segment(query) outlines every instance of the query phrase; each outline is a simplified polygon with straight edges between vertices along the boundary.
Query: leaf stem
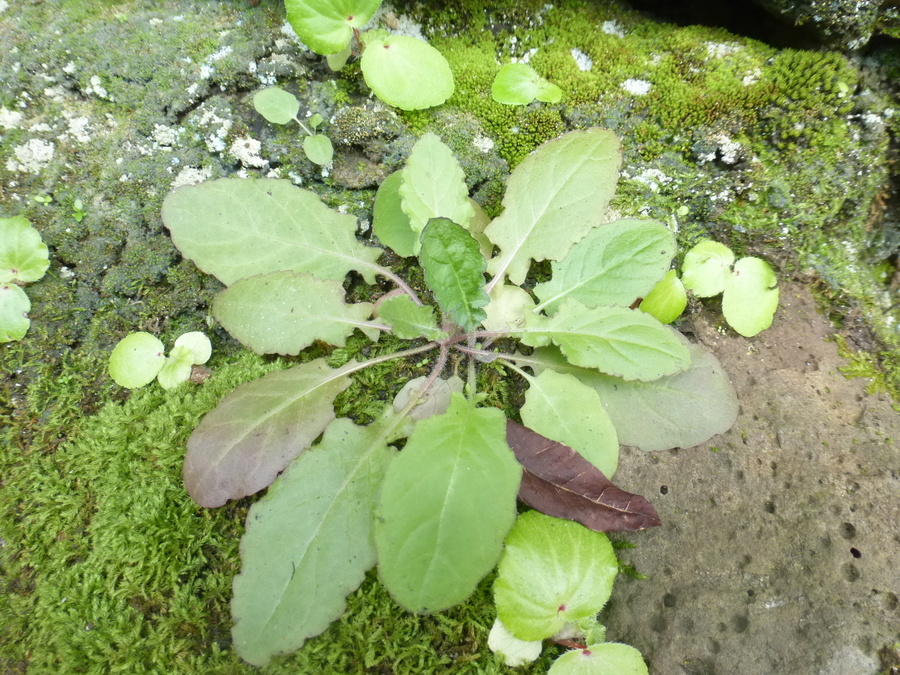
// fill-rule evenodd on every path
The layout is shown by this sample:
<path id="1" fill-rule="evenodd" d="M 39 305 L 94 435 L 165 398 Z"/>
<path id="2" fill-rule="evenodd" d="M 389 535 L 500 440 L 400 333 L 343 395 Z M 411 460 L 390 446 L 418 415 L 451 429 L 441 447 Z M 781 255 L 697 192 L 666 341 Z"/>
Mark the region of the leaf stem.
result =
<path id="1" fill-rule="evenodd" d="M 409 295 L 415 304 L 419 306 L 423 306 L 423 303 L 414 290 L 399 276 L 387 268 L 377 264 L 373 264 L 372 268 L 376 273 L 389 279 L 399 288 Z"/>
<path id="2" fill-rule="evenodd" d="M 362 362 L 358 362 L 352 361 L 335 370 L 341 375 L 347 375 L 364 369 L 373 365 L 399 358 L 403 358 L 430 350 L 439 345 L 437 342 L 430 342 L 422 346 L 381 356 Z"/>
<path id="3" fill-rule="evenodd" d="M 476 392 L 476 372 L 474 355 L 470 355 L 468 362 L 468 392 L 470 400 L 474 400 Z M 474 332 L 469 332 L 467 338 L 467 348 L 471 350 L 475 351 L 476 347 L 476 336 Z"/>

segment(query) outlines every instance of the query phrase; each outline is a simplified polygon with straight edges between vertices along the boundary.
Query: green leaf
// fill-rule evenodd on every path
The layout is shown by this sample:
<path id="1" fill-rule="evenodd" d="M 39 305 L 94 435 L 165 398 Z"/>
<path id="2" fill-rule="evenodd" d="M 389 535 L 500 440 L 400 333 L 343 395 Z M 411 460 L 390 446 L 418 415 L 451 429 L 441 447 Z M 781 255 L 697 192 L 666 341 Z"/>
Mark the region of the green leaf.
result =
<path id="1" fill-rule="evenodd" d="M 551 517 L 533 510 L 520 515 L 506 541 L 506 547 L 498 567 L 498 576 L 494 583 L 494 596 L 499 618 L 514 636 L 525 641 L 545 639 L 555 634 L 568 622 L 573 622 L 598 613 L 610 597 L 618 565 L 612 546 L 604 534 L 590 530 L 575 522 Z"/>
<path id="2" fill-rule="evenodd" d="M 332 161 L 334 152 L 332 144 L 329 138 L 321 133 L 316 135 L 309 135 L 304 138 L 303 145 L 304 153 L 310 161 L 318 165 L 328 165 Z"/>
<path id="3" fill-rule="evenodd" d="M 30 319 L 26 316 L 31 307 L 31 303 L 25 292 L 18 285 L 0 282 L 0 343 L 21 340 L 27 332 L 30 326 Z"/>
<path id="4" fill-rule="evenodd" d="M 537 308 L 552 314 L 563 300 L 570 297 L 575 298 L 589 308 L 607 305 L 630 307 L 637 298 L 645 296 L 665 274 L 676 250 L 675 238 L 672 232 L 661 223 L 652 220 L 626 219 L 603 225 L 589 232 L 585 238 L 573 245 L 568 254 L 561 262 L 552 264 L 553 272 L 552 280 L 535 286 L 535 292 L 541 301 Z"/>
<path id="5" fill-rule="evenodd" d="M 255 110 L 271 123 L 283 125 L 295 119 L 300 109 L 300 103 L 294 95 L 276 86 L 272 86 L 255 93 L 253 97 L 253 103 Z"/>
<path id="6" fill-rule="evenodd" d="M 531 366 L 538 372 L 547 368 L 570 374 L 596 390 L 617 431 L 619 442 L 647 451 L 659 451 L 677 447 L 690 448 L 730 429 L 736 419 L 739 406 L 737 396 L 724 370 L 713 355 L 697 345 L 688 344 L 691 362 L 687 370 L 649 382 L 628 382 L 569 364 L 558 350 L 550 348 L 536 350 L 530 357 L 517 357 L 518 364 Z"/>
<path id="7" fill-rule="evenodd" d="M 433 218 L 444 217 L 465 228 L 474 215 L 474 210 L 469 200 L 463 170 L 449 148 L 434 134 L 429 132 L 423 135 L 414 146 L 402 172 L 402 182 L 399 188 L 402 209 L 409 217 L 411 229 L 420 234 L 428 221 Z M 417 254 L 420 249 L 416 244 L 414 249 Z"/>
<path id="8" fill-rule="evenodd" d="M 426 305 L 419 306 L 414 303 L 409 295 L 403 294 L 383 301 L 378 308 L 378 315 L 379 319 L 389 325 L 395 335 L 403 339 L 414 339 L 420 337 L 424 337 L 429 340 L 447 339 L 448 334 L 438 328 L 433 308 Z"/>
<path id="9" fill-rule="evenodd" d="M 179 350 L 184 350 L 188 356 L 192 365 L 198 365 L 205 364 L 211 356 L 212 347 L 209 339 L 204 333 L 197 331 L 192 331 L 181 335 L 176 340 L 170 354 L 173 358 L 177 357 Z"/>
<path id="10" fill-rule="evenodd" d="M 371 284 L 380 268 L 375 262 L 382 251 L 358 242 L 356 238 L 356 218 L 328 209 L 315 193 L 298 188 L 285 179 L 220 179 L 175 189 L 163 201 L 162 216 L 175 244 L 184 256 L 194 261 L 201 270 L 215 276 L 227 285 L 245 277 L 285 270 L 309 273 L 324 279 L 343 279 L 350 270 L 356 270 Z"/>
<path id="11" fill-rule="evenodd" d="M 499 103 L 510 105 L 527 105 L 536 99 L 550 103 L 556 103 L 561 100 L 562 90 L 541 77 L 530 65 L 523 63 L 512 63 L 503 66 L 496 76 L 491 87 L 492 98 Z"/>
<path id="12" fill-rule="evenodd" d="M 509 332 L 523 328 L 525 324 L 525 314 L 531 312 L 536 304 L 527 291 L 517 286 L 507 284 L 501 285 L 497 284 L 490 292 L 490 301 L 485 310 L 487 316 L 482 322 L 485 329 L 490 331 Z"/>
<path id="13" fill-rule="evenodd" d="M 639 651 L 630 645 L 618 643 L 603 643 L 589 645 L 584 649 L 572 650 L 565 653 L 556 660 L 548 671 L 548 675 L 648 675 L 649 671 Z"/>
<path id="14" fill-rule="evenodd" d="M 525 395 L 525 403 L 521 409 L 522 424 L 550 439 L 569 446 L 603 472 L 610 480 L 618 465 L 619 445 L 615 427 L 606 412 L 596 391 L 570 374 L 561 374 L 551 370 L 546 370 L 535 377 L 528 377 L 529 387 Z"/>
<path id="15" fill-rule="evenodd" d="M 378 336 L 377 324 L 369 321 L 374 305 L 370 303 L 346 304 L 342 281 L 319 279 L 308 274 L 298 274 L 291 272 L 274 272 L 240 280 L 216 296 L 212 307 L 213 315 L 231 335 L 259 354 L 277 353 L 295 355 L 318 339 L 335 346 L 344 346 L 346 338 L 358 327 L 373 340 Z"/>
<path id="16" fill-rule="evenodd" d="M 612 307 L 587 308 L 576 300 L 568 299 L 554 316 L 546 320 L 526 318 L 533 324 L 519 334 L 521 340 L 527 345 L 542 346 L 550 340 L 557 344 L 572 364 L 597 369 L 604 373 L 630 380 L 648 381 L 683 370 L 690 365 L 690 357 L 686 347 L 674 332 L 647 314 L 626 308 Z"/>
<path id="17" fill-rule="evenodd" d="M 38 231 L 34 229 L 26 218 L 19 216 L 9 218 L 0 218 L 0 282 L 31 283 L 43 277 L 49 266 L 49 252 Z"/>
<path id="18" fill-rule="evenodd" d="M 723 244 L 707 239 L 701 241 L 686 253 L 682 268 L 682 281 L 685 287 L 699 297 L 710 297 L 723 292 L 726 278 L 735 259 L 731 250 Z"/>
<path id="19" fill-rule="evenodd" d="M 519 285 L 524 281 L 531 260 L 563 260 L 573 243 L 580 240 L 601 223 L 606 208 L 615 191 L 621 159 L 620 141 L 612 132 L 597 127 L 583 131 L 574 131 L 544 144 L 521 162 L 511 174 L 503 201 L 505 211 L 487 227 L 485 232 L 492 242 L 500 248 L 500 254 L 489 263 L 489 271 L 496 276 L 507 274 L 512 282 Z"/>
<path id="20" fill-rule="evenodd" d="M 515 499 L 521 477 L 521 468 L 506 443 L 505 418 L 498 409 L 477 407 L 456 392 L 447 413 L 418 422 L 401 454 L 390 464 L 382 488 L 375 532 L 381 578 L 397 602 L 411 611 L 432 613 L 463 601 L 496 563 L 502 550 L 503 539 L 515 520 Z"/>
<path id="21" fill-rule="evenodd" d="M 495 619 L 488 637 L 488 647 L 494 652 L 503 656 L 505 664 L 510 667 L 517 667 L 529 664 L 539 657 L 543 647 L 542 640 L 530 641 L 520 640 L 510 633 L 499 619 Z"/>
<path id="22" fill-rule="evenodd" d="M 285 0 L 287 19 L 302 41 L 313 51 L 322 55 L 331 55 L 345 48 L 352 38 L 354 28 L 362 28 L 372 17 L 381 4 L 381 0 Z"/>
<path id="23" fill-rule="evenodd" d="M 443 310 L 452 316 L 453 320 L 469 332 L 487 316 L 482 308 L 489 303 L 489 298 L 484 289 L 484 279 L 485 261 L 480 252 L 478 242 L 462 227 L 445 218 L 433 218 L 426 226 L 421 236 L 422 246 L 420 258 L 425 274 L 426 282 Z"/>
<path id="24" fill-rule="evenodd" d="M 402 202 L 400 194 L 400 188 L 403 183 L 403 170 L 391 174 L 383 181 L 376 194 L 373 212 L 373 231 L 382 244 L 390 248 L 401 257 L 410 257 L 417 254 L 420 247 L 419 237 L 420 231 L 413 230 L 410 219 L 402 209 Z"/>
<path id="25" fill-rule="evenodd" d="M 192 370 L 192 364 L 188 355 L 181 358 L 174 358 L 170 356 L 165 358 L 162 367 L 157 375 L 157 379 L 162 387 L 168 391 L 189 380 Z"/>
<path id="26" fill-rule="evenodd" d="M 726 278 L 722 306 L 723 315 L 731 327 L 744 337 L 752 337 L 771 325 L 779 300 L 779 291 L 777 287 L 777 278 L 771 267 L 764 261 L 755 257 L 746 257 L 737 261 L 732 271 Z"/>
<path id="27" fill-rule="evenodd" d="M 408 416 L 412 421 L 417 421 L 445 413 L 449 407 L 453 392 L 463 393 L 464 384 L 461 378 L 454 375 L 447 379 L 439 378 L 431 384 L 427 391 L 422 394 L 421 389 L 430 381 L 426 375 L 410 380 L 396 395 L 393 402 L 394 411 L 399 415 L 406 407 L 415 394 L 418 399 L 414 406 L 409 412 Z"/>
<path id="28" fill-rule="evenodd" d="M 445 102 L 454 92 L 454 79 L 449 64 L 440 52 L 422 40 L 408 36 L 379 33 L 372 31 L 367 36 L 360 64 L 365 81 L 379 99 L 390 105 L 406 110 L 417 110 L 437 106 Z"/>
<path id="29" fill-rule="evenodd" d="M 128 335 L 117 343 L 109 357 L 109 372 L 114 381 L 121 386 L 128 388 L 138 388 L 150 383 L 155 379 L 165 363 L 164 345 L 157 337 L 145 332 L 136 332 Z"/>
<path id="30" fill-rule="evenodd" d="M 241 541 L 242 572 L 235 578 L 232 610 L 235 621 L 232 631 L 235 648 L 243 659 L 256 666 L 266 665 L 273 656 L 298 650 L 306 639 L 320 633 L 344 612 L 346 596 L 360 585 L 367 571 L 376 561 L 372 532 L 373 512 L 383 475 L 395 452 L 386 445 L 383 421 L 362 428 L 343 418 L 330 423 L 321 442 L 292 462 L 248 513 L 246 531 Z"/>
<path id="31" fill-rule="evenodd" d="M 328 367 L 322 358 L 282 371 L 276 371 L 254 381 L 241 385 L 225 397 L 216 408 L 206 415 L 188 440 L 184 469 L 184 481 L 189 494 L 200 506 L 219 507 L 229 500 L 251 495 L 268 486 L 285 467 L 314 441 L 335 418 L 333 403 L 335 397 L 350 385 L 351 380 L 346 375 L 347 367 L 334 370 Z"/>
<path id="32" fill-rule="evenodd" d="M 675 270 L 669 270 L 665 275 L 644 298 L 639 306 L 640 310 L 652 316 L 665 325 L 670 323 L 681 315 L 687 304 L 687 298 L 684 286 L 677 276 Z"/>

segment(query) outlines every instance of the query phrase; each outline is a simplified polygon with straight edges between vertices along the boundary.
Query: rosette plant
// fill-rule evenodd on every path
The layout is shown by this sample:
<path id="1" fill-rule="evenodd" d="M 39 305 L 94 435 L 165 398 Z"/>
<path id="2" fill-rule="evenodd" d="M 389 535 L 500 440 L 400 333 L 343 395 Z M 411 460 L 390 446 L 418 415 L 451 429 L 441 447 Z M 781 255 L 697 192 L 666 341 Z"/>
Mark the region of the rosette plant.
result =
<path id="1" fill-rule="evenodd" d="M 436 612 L 464 600 L 497 563 L 517 516 L 516 497 L 547 515 L 577 521 L 592 536 L 608 530 L 637 530 L 660 523 L 647 501 L 611 485 L 621 442 L 648 450 L 695 445 L 731 427 L 738 409 L 733 390 L 714 357 L 635 305 L 667 274 L 677 245 L 671 230 L 657 221 L 629 218 L 606 223 L 603 217 L 615 190 L 622 156 L 618 139 L 610 131 L 594 128 L 566 134 L 541 146 L 509 175 L 502 213 L 491 221 L 467 194 L 463 172 L 450 149 L 429 132 L 415 144 L 404 168 L 385 179 L 375 199 L 373 230 L 381 246 L 357 238 L 357 218 L 330 209 L 314 194 L 283 180 L 223 179 L 177 189 L 164 200 L 163 219 L 180 251 L 227 286 L 213 299 L 212 314 L 231 335 L 259 354 L 298 355 L 312 345 L 342 347 L 356 330 L 372 341 L 377 356 L 331 368 L 326 357 L 312 358 L 238 387 L 206 415 L 189 439 L 183 473 L 188 492 L 201 506 L 212 507 L 269 489 L 250 509 L 241 546 L 242 570 L 233 583 L 234 645 L 245 660 L 258 665 L 296 649 L 342 614 L 346 599 L 373 566 L 396 601 L 411 612 Z M 334 401 L 365 368 L 394 359 L 422 372 L 385 404 L 372 400 L 373 422 L 363 425 L 335 415 Z M 525 390 L 520 423 L 485 402 L 481 371 L 499 366 Z M 569 607 L 585 612 L 574 585 L 562 584 L 541 631 L 553 629 Z M 414 285 L 380 262 L 385 246 L 403 258 L 416 258 L 425 280 Z M 348 302 L 344 285 L 349 273 L 372 287 L 370 302 Z M 535 285 L 528 271 L 534 261 L 551 260 L 550 278 Z M 519 639 L 534 641 L 553 634 L 526 629 Z"/>

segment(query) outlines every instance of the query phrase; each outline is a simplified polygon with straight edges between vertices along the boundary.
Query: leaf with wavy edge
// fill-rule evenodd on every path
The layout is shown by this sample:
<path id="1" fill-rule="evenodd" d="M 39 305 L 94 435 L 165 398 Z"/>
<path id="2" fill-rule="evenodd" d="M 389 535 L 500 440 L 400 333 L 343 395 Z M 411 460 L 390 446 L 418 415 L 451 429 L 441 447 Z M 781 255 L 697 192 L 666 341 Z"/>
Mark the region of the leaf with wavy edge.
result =
<path id="1" fill-rule="evenodd" d="M 290 181 L 277 179 L 237 179 L 227 178 L 179 188 L 167 195 L 162 208 L 163 220 L 179 250 L 202 270 L 229 285 L 242 278 L 277 271 L 308 273 L 323 279 L 342 279 L 352 270 L 358 271 L 370 284 L 383 269 L 375 263 L 381 253 L 380 249 L 363 245 L 355 238 L 356 218 L 328 208 L 315 193 L 294 186 Z"/>
<path id="2" fill-rule="evenodd" d="M 556 348 L 540 348 L 529 356 L 515 356 L 517 364 L 530 366 L 539 372 L 547 368 L 572 375 L 596 390 L 618 433 L 619 442 L 647 451 L 659 451 L 677 447 L 688 448 L 704 442 L 717 434 L 725 433 L 735 423 L 739 405 L 737 396 L 724 370 L 714 356 L 698 345 L 688 344 L 692 364 L 686 370 L 651 382 L 629 382 L 570 364 Z"/>
<path id="3" fill-rule="evenodd" d="M 332 401 L 352 382 L 346 373 L 358 365 L 352 362 L 340 369 L 330 369 L 322 358 L 286 370 L 273 372 L 261 378 L 239 386 L 222 400 L 217 407 L 205 416 L 189 438 L 183 472 L 186 489 L 195 502 L 205 507 L 218 507 L 230 500 L 251 495 L 268 486 L 283 469 L 315 440 L 335 417 Z"/>
<path id="4" fill-rule="evenodd" d="M 459 393 L 453 393 L 448 412 L 418 422 L 404 449 L 389 467 L 382 488 L 375 531 L 380 577 L 397 602 L 412 612 L 435 612 L 462 601 L 472 593 L 481 578 L 493 568 L 500 556 L 504 538 L 516 518 L 515 499 L 522 471 L 506 443 L 503 413 L 493 408 L 478 408 Z"/>
<path id="5" fill-rule="evenodd" d="M 561 261 L 552 265 L 552 279 L 535 287 L 535 293 L 541 301 L 536 309 L 552 313 L 567 297 L 575 298 L 587 307 L 614 306 L 630 307 L 636 299 L 645 296 L 666 273 L 676 249 L 675 235 L 663 224 L 653 220 L 624 219 L 603 225 L 591 231 L 585 238 L 573 245 L 566 257 Z"/>
<path id="6" fill-rule="evenodd" d="M 364 428 L 344 418 L 330 423 L 321 442 L 294 460 L 248 513 L 246 531 L 240 543 L 242 570 L 235 578 L 232 610 L 235 621 L 232 632 L 236 650 L 249 664 L 265 666 L 273 656 L 298 650 L 306 639 L 320 633 L 344 612 L 346 596 L 358 587 L 376 560 L 372 530 L 374 509 L 383 476 L 396 452 L 387 446 L 389 428 L 397 422 L 392 413 Z"/>
<path id="7" fill-rule="evenodd" d="M 621 145 L 615 134 L 605 129 L 592 128 L 584 131 L 573 131 L 542 145 L 520 163 L 509 177 L 507 190 L 503 200 L 504 212 L 486 228 L 485 233 L 494 244 L 500 247 L 500 254 L 489 263 L 488 271 L 495 276 L 490 287 L 502 282 L 505 273 L 518 286 L 524 281 L 531 260 L 563 260 L 572 245 L 601 223 L 605 210 L 615 191 L 621 159 Z"/>
<path id="8" fill-rule="evenodd" d="M 515 334 L 526 344 L 532 346 L 545 346 L 551 341 L 558 345 L 571 364 L 591 368 L 628 380 L 648 381 L 683 370 L 690 365 L 690 358 L 686 347 L 672 331 L 648 314 L 626 308 L 616 307 L 589 308 L 570 297 L 549 320 L 536 314 L 526 314 L 527 329 Z"/>
<path id="9" fill-rule="evenodd" d="M 344 346 L 347 337 L 358 327 L 371 339 L 378 339 L 378 324 L 369 320 L 374 307 L 372 303 L 348 304 L 344 302 L 345 294 L 341 281 L 318 279 L 310 275 L 283 271 L 242 279 L 217 295 L 213 303 L 213 315 L 231 335 L 259 354 L 278 354 L 295 355 L 317 340 L 337 346 Z"/>

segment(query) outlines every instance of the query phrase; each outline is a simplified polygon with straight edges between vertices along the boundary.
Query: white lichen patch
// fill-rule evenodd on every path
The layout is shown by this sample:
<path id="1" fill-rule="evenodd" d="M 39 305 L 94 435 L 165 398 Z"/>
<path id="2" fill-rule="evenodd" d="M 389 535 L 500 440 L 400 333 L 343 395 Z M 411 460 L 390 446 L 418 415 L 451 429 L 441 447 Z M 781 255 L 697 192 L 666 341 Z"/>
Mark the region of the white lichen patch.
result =
<path id="1" fill-rule="evenodd" d="M 81 116 L 75 117 L 73 116 L 68 118 L 68 127 L 63 134 L 80 143 L 86 143 L 91 140 L 89 119 L 85 116 Z"/>
<path id="2" fill-rule="evenodd" d="M 172 147 L 177 144 L 180 134 L 180 130 L 174 127 L 158 124 L 154 124 L 154 129 L 151 136 L 156 144 L 162 149 L 166 151 L 171 151 Z"/>
<path id="3" fill-rule="evenodd" d="M 741 81 L 743 86 L 749 86 L 756 83 L 762 76 L 762 72 L 759 67 L 755 67 L 754 69 L 746 72 Z"/>
<path id="4" fill-rule="evenodd" d="M 652 84 L 651 82 L 644 80 L 630 78 L 621 83 L 621 87 L 633 95 L 638 96 L 646 95 L 650 91 Z"/>
<path id="5" fill-rule="evenodd" d="M 655 193 L 659 192 L 661 186 L 671 182 L 672 178 L 658 169 L 652 168 L 646 168 L 638 175 L 631 179 L 648 186 L 651 191 Z"/>
<path id="6" fill-rule="evenodd" d="M 15 159 L 8 159 L 6 166 L 7 170 L 38 174 L 51 162 L 54 156 L 55 146 L 51 142 L 38 139 L 32 139 L 21 145 L 14 148 L 13 152 Z"/>
<path id="7" fill-rule="evenodd" d="M 23 118 L 22 112 L 11 111 L 5 107 L 0 107 L 0 126 L 9 129 L 19 128 Z"/>
<path id="8" fill-rule="evenodd" d="M 171 186 L 173 190 L 179 187 L 201 183 L 209 179 L 212 175 L 212 169 L 208 167 L 201 168 L 191 167 L 184 167 L 176 176 Z"/>
<path id="9" fill-rule="evenodd" d="M 583 72 L 590 71 L 593 65 L 593 61 L 587 54 L 576 48 L 572 48 L 570 52 L 579 70 Z"/>
<path id="10" fill-rule="evenodd" d="M 606 34 L 622 38 L 626 37 L 626 33 L 623 27 L 616 20 L 610 20 L 602 23 L 600 27 L 601 31 Z"/>
<path id="11" fill-rule="evenodd" d="M 251 168 L 268 168 L 269 162 L 259 155 L 261 148 L 261 142 L 248 136 L 244 136 L 236 139 L 229 148 L 229 154 L 236 158 L 244 167 Z"/>
<path id="12" fill-rule="evenodd" d="M 743 46 L 738 43 L 730 42 L 721 43 L 715 42 L 706 42 L 707 58 L 710 59 L 720 59 L 734 54 L 742 50 Z"/>
<path id="13" fill-rule="evenodd" d="M 7 10 L 9 6 L 8 2 L 5 1 L 7 0 L 0 0 L 0 13 L 1 13 Z"/>
<path id="14" fill-rule="evenodd" d="M 85 93 L 89 95 L 93 95 L 99 98 L 111 101 L 113 100 L 107 90 L 103 87 L 101 78 L 96 75 L 90 77 L 88 88 L 87 86 Z"/>
<path id="15" fill-rule="evenodd" d="M 473 140 L 474 147 L 483 153 L 488 153 L 493 149 L 495 144 L 492 139 L 486 136 L 479 134 Z"/>

